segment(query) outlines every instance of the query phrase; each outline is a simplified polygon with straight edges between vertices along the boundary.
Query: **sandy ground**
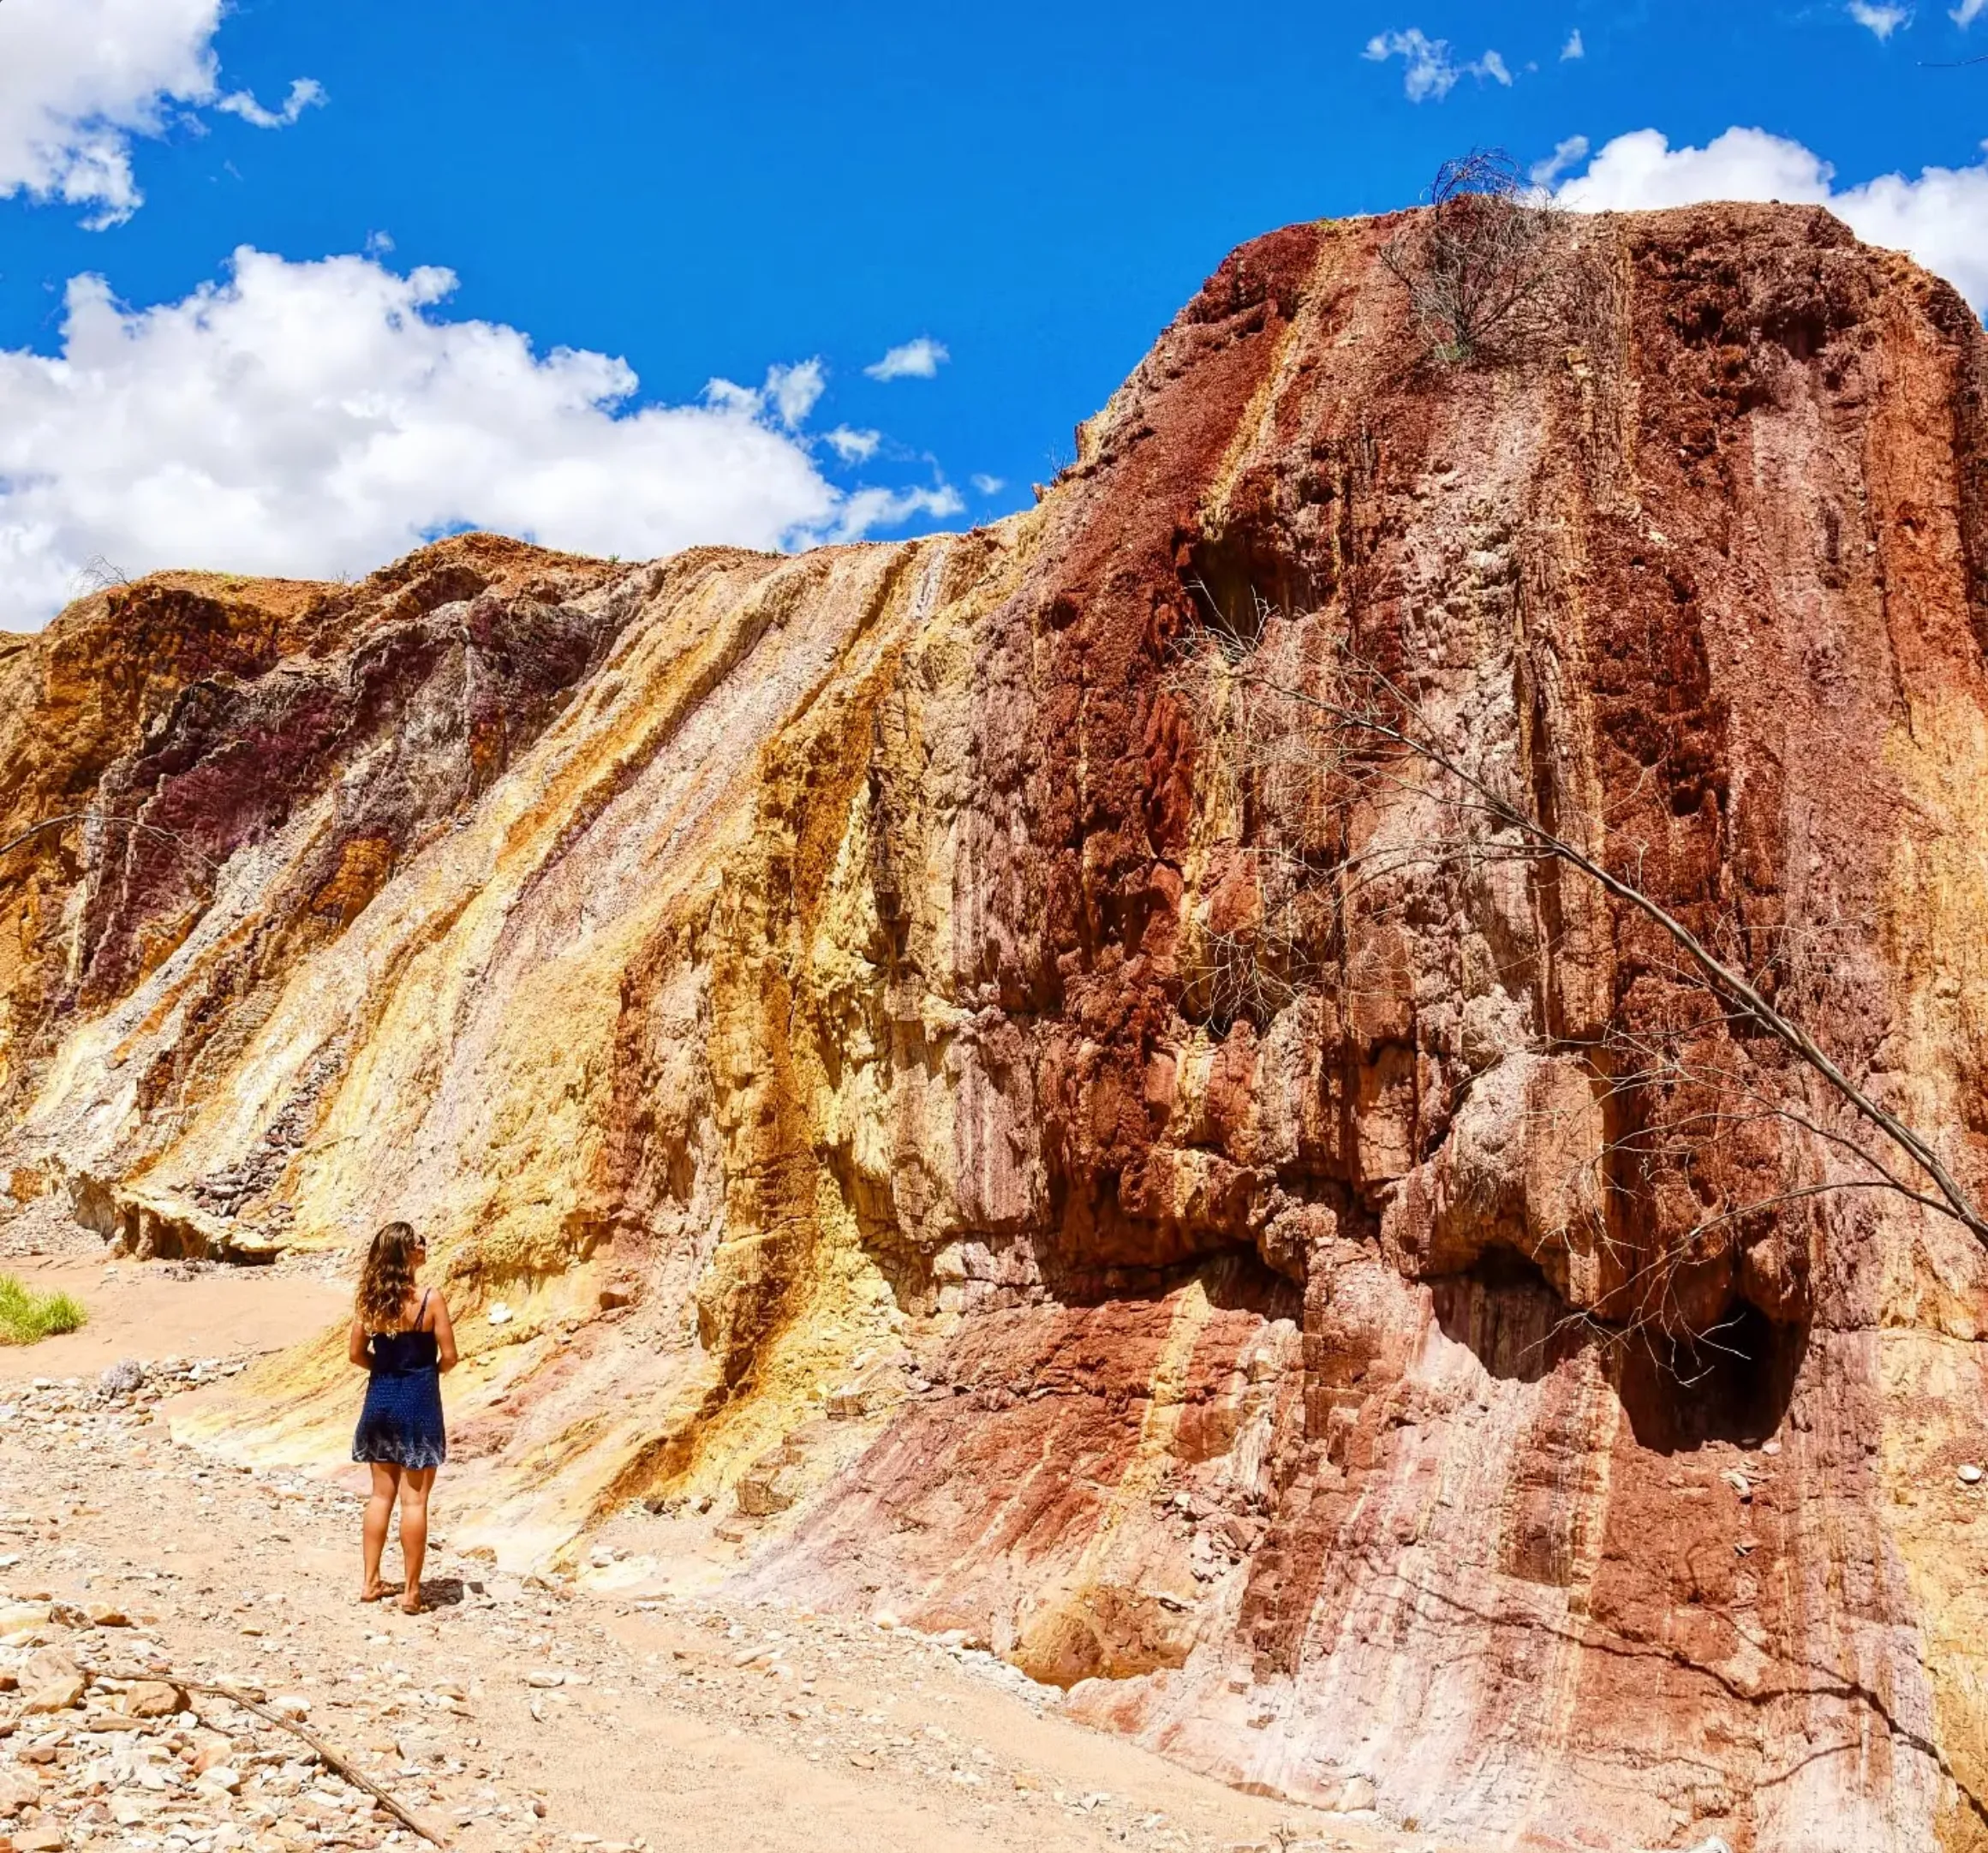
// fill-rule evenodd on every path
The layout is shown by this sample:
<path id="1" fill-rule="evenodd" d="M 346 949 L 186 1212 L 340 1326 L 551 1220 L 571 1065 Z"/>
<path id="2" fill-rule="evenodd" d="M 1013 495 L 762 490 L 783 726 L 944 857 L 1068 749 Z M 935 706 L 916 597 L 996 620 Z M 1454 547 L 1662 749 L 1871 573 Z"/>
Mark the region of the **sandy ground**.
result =
<path id="1" fill-rule="evenodd" d="M 121 1358 L 211 1357 L 276 1349 L 322 1329 L 345 1316 L 349 1292 L 319 1273 L 123 1262 L 105 1264 L 67 1256 L 50 1258 L 11 1257 L 0 1264 L 36 1293 L 67 1292 L 82 1302 L 91 1317 L 82 1330 L 26 1348 L 0 1348 L 0 1384 L 33 1377 L 95 1376 Z"/>
<path id="2" fill-rule="evenodd" d="M 0 1642 L 24 1689 L 0 1699 L 0 1776 L 16 1781 L 16 1845 L 290 1853 L 308 1846 L 415 1846 L 349 1785 L 325 1777 L 296 1744 L 221 1701 L 189 1697 L 186 1713 L 135 1729 L 113 1715 L 136 1673 L 230 1680 L 301 1707 L 309 1724 L 469 1853 L 587 1845 L 761 1853 L 1048 1853 L 1124 1847 L 1206 1853 L 1226 1848 L 1436 1849 L 1437 1841 L 1238 1793 L 1059 1716 L 1060 1698 L 981 1653 L 865 1623 L 735 1602 L 713 1591 L 644 1598 L 498 1574 L 447 1545 L 447 1470 L 441 1479 L 423 1617 L 356 1603 L 358 1500 L 348 1482 L 212 1461 L 171 1438 L 172 1420 L 203 1396 L 156 1380 L 134 1397 L 33 1380 L 78 1376 L 114 1358 L 229 1358 L 310 1335 L 341 1312 L 343 1291 L 325 1280 L 266 1273 L 179 1277 L 157 1267 L 87 1265 L 70 1258 L 27 1276 L 82 1294 L 93 1315 L 86 1332 L 0 1357 L 0 1594 L 48 1619 Z M 39 1653 L 69 1656 L 93 1684 L 86 1698 L 53 1714 L 27 1713 Z M 242 1780 L 227 1792 L 194 1771 L 218 1761 Z"/>

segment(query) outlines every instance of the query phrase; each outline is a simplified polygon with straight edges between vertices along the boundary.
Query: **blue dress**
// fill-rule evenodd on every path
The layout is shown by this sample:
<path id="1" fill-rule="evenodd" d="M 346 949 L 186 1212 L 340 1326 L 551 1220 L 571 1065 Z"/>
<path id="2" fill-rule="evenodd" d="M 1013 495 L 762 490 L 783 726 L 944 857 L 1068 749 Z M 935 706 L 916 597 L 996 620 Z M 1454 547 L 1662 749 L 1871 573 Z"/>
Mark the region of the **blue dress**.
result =
<path id="1" fill-rule="evenodd" d="M 439 1385 L 439 1347 L 434 1332 L 417 1329 L 427 1300 L 425 1294 L 416 1329 L 397 1333 L 368 1335 L 369 1383 L 352 1445 L 354 1461 L 391 1464 L 415 1470 L 438 1467 L 446 1461 L 446 1438 Z"/>

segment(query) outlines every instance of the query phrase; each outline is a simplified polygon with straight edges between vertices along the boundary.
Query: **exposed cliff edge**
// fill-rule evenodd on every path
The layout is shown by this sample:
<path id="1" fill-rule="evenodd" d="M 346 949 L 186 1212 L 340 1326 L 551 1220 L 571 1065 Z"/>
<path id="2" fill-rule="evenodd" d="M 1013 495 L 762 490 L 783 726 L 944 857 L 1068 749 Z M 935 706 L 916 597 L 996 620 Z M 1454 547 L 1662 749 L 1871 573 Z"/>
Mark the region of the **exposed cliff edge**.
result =
<path id="1" fill-rule="evenodd" d="M 1782 998 L 1979 1190 L 1988 1171 L 1988 339 L 1953 291 L 1813 210 L 1720 207 L 1584 223 L 1584 314 L 1495 367 L 1424 365 L 1370 222 L 1290 228 L 1232 256 L 1084 435 L 1079 458 L 1032 511 L 968 535 L 779 558 L 707 549 L 632 568 L 465 535 L 346 589 L 167 575 L 92 597 L 0 659 L 0 839 L 66 816 L 7 853 L 3 1177 L 141 1251 L 259 1256 L 411 1217 L 447 1252 L 473 1354 L 454 1385 L 456 1531 L 529 1557 L 628 1498 L 722 1490 L 775 1515 L 737 1574 L 813 1602 L 977 1633 L 1088 1712 L 1235 1780 L 1317 1799 L 1364 1778 L 1393 1818 L 1548 1844 L 1873 1850 L 1988 1846 L 1988 1518 L 1956 1467 L 1988 1455 L 1988 1264 L 1964 1230 L 1882 1191 L 1790 1195 L 1695 1242 L 1680 1317 L 1708 1342 L 1686 1370 L 1615 1339 L 1622 1284 L 1681 1229 L 1815 1182 L 1817 1142 L 1722 1119 L 1670 1126 L 1663 1161 L 1568 1209 L 1621 1144 L 1582 1049 L 1681 1008 L 1692 985 L 1619 906 L 1538 861 L 1400 858 L 1245 1008 L 1210 989 L 1211 951 L 1267 905 L 1243 849 L 1268 826 L 1178 681 L 1183 631 L 1258 595 L 1293 656 L 1347 637 L 1597 832 L 1590 846 L 1700 929 L 1770 947 Z M 267 1376 L 256 1445 L 337 1450 L 351 1397 L 330 1347 Z M 1415 791 L 1296 855 L 1325 876 L 1412 828 Z M 1715 1023 L 1706 1061 L 1749 1074 L 1765 1057 Z"/>

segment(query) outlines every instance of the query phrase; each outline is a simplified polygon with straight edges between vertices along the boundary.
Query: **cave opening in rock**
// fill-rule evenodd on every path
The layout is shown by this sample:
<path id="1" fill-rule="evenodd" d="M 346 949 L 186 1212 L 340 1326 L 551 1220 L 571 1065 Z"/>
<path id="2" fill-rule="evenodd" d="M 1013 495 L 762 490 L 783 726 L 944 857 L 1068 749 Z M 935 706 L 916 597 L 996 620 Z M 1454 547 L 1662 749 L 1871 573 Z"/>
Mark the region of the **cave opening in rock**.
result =
<path id="1" fill-rule="evenodd" d="M 1296 559 L 1288 538 L 1275 521 L 1238 521 L 1219 535 L 1203 538 L 1194 545 L 1179 577 L 1191 600 L 1196 620 L 1246 649 L 1255 647 L 1272 615 L 1287 616 L 1318 608 L 1322 592 L 1312 574 Z"/>
<path id="2" fill-rule="evenodd" d="M 1493 1377 L 1509 1381 L 1537 1383 L 1582 1344 L 1582 1332 L 1567 1320 L 1568 1309 L 1537 1263 L 1506 1243 L 1491 1243 L 1466 1270 L 1430 1281 L 1434 1312 L 1439 1327 L 1448 1338 L 1468 1348 Z"/>
<path id="3" fill-rule="evenodd" d="M 1752 1304 L 1740 1302 L 1716 1325 L 1702 1334 L 1670 1336 L 1651 1332 L 1632 1334 L 1623 1348 L 1619 1394 L 1638 1444 L 1663 1454 L 1694 1451 L 1711 1443 L 1752 1448 L 1772 1438 L 1784 1419 L 1808 1344 L 1807 1325 L 1776 1323 Z"/>

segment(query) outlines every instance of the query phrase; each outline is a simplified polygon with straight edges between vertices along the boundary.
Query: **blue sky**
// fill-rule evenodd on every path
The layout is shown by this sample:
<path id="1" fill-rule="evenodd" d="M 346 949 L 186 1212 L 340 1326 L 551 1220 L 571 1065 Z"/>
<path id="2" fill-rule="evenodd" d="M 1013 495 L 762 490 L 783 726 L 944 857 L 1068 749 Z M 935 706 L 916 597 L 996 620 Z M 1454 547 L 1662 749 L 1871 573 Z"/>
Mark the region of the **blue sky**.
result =
<path id="1" fill-rule="evenodd" d="M 0 5 L 0 626 L 40 622 L 98 559 L 132 573 L 163 564 L 357 573 L 452 522 L 476 522 L 629 557 L 703 538 L 778 544 L 958 524 L 1018 507 L 1198 282 L 1235 242 L 1286 222 L 1411 204 L 1440 159 L 1476 144 L 1501 144 L 1587 206 L 1755 193 L 1834 199 L 1866 235 L 1909 244 L 1983 304 L 1988 295 L 1988 68 L 1928 68 L 1988 53 L 1988 3 L 1436 4 L 1417 0 L 978 5 L 635 3 L 345 0 L 4 0 Z M 864 371 L 922 338 L 893 379 Z"/>

